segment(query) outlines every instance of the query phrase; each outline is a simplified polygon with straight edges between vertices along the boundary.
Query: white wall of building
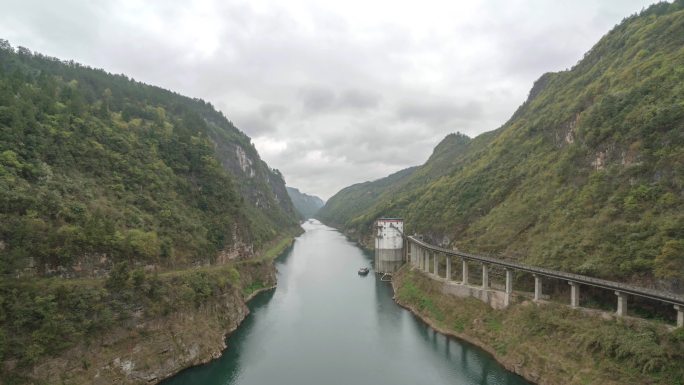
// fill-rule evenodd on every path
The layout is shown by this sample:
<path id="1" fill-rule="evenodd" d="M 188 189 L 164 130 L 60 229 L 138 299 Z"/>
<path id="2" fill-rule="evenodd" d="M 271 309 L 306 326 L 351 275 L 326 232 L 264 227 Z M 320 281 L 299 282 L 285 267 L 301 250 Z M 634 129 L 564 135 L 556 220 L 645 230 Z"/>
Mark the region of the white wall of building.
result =
<path id="1" fill-rule="evenodd" d="M 403 229 L 403 220 L 399 219 L 379 219 L 376 223 L 375 245 L 376 249 L 393 250 L 403 248 L 403 241 L 402 237 Z"/>

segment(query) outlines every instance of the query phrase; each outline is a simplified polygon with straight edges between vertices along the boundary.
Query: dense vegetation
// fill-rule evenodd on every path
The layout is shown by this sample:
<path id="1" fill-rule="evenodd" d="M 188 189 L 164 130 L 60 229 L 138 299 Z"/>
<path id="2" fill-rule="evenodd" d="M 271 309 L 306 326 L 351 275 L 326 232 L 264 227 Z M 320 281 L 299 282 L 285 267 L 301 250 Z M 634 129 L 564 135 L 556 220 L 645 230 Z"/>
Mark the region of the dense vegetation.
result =
<path id="1" fill-rule="evenodd" d="M 263 273 L 271 271 L 270 260 L 259 259 L 234 262 L 219 266 L 162 273 L 147 273 L 141 268 L 132 269 L 125 261 L 117 264 L 106 280 L 61 279 L 15 280 L 0 284 L 0 362 L 4 362 L 0 369 L 0 382 L 7 384 L 40 383 L 31 380 L 31 369 L 46 359 L 62 354 L 70 348 L 85 347 L 97 351 L 97 347 L 118 340 L 107 335 L 113 331 L 135 330 L 134 325 L 143 325 L 144 321 L 173 319 L 174 315 L 179 312 L 190 314 L 216 308 L 218 303 L 227 302 L 227 296 L 246 296 L 260 288 L 273 285 L 274 277 Z M 100 357 L 82 356 L 84 369 L 93 362 L 101 362 Z M 144 343 L 145 337 L 144 333 L 136 339 Z M 157 357 L 151 357 L 151 361 L 157 361 Z M 38 373 L 39 377 L 44 377 L 44 373 Z"/>
<path id="2" fill-rule="evenodd" d="M 126 77 L 43 56 L 21 47 L 15 49 L 6 41 L 0 41 L 0 273 L 9 274 L 31 267 L 41 273 L 78 264 L 84 257 L 165 266 L 181 266 L 199 262 L 211 262 L 220 251 L 230 249 L 238 243 L 259 247 L 287 229 L 296 227 L 296 217 L 279 172 L 268 168 L 260 159 L 249 139 L 208 103 L 134 81 Z"/>
<path id="3" fill-rule="evenodd" d="M 243 296 L 274 283 L 270 259 L 291 242 L 291 235 L 299 229 L 296 214 L 286 192 L 282 174 L 263 163 L 249 139 L 208 103 L 186 97 L 118 75 L 40 55 L 0 39 L 0 276 L 0 383 L 29 383 L 33 366 L 72 347 L 103 344 L 109 332 L 130 326 L 141 319 L 172 319 L 175 312 L 210 307 L 232 295 Z M 216 260 L 224 251 L 252 258 L 235 261 Z M 84 366 L 97 357 L 83 357 Z M 61 279 L 78 275 L 91 278 Z"/>
<path id="4" fill-rule="evenodd" d="M 527 377 L 539 383 L 560 384 L 684 384 L 684 330 L 671 331 L 664 325 L 636 319 L 607 320 L 588 316 L 581 311 L 553 302 L 538 304 L 527 302 L 518 304 L 504 311 L 494 311 L 486 304 L 475 298 L 459 298 L 442 292 L 442 283 L 434 280 L 415 270 L 403 269 L 393 277 L 397 301 L 431 320 L 432 324 L 443 331 L 490 348 L 500 361 L 512 368 L 525 372 Z"/>
<path id="5" fill-rule="evenodd" d="M 444 175 L 450 170 L 461 162 L 461 157 L 471 140 L 465 134 L 457 133 L 448 135 L 434 150 L 428 161 L 422 167 L 411 167 L 397 172 L 387 177 L 375 181 L 356 184 L 345 188 L 332 197 L 316 216 L 326 222 L 339 226 L 348 223 L 361 213 L 369 209 L 380 200 L 387 199 L 391 200 L 406 190 L 416 189 Z"/>
<path id="6" fill-rule="evenodd" d="M 606 35 L 571 70 L 544 74 L 534 85 L 527 100 L 501 128 L 470 140 L 448 137 L 437 147 L 453 149 L 445 154 L 452 164 L 442 163 L 437 150 L 426 164 L 413 171 L 404 171 L 381 180 L 348 187 L 330 199 L 318 216 L 325 221 L 342 226 L 348 231 L 368 234 L 372 221 L 379 216 L 405 217 L 408 231 L 424 233 L 435 242 L 442 242 L 471 252 L 496 253 L 533 264 L 598 276 L 636 281 L 646 283 L 655 279 L 674 290 L 683 290 L 684 273 L 684 0 L 671 3 L 659 3 L 625 20 Z M 426 172 L 443 166 L 448 167 L 442 174 Z"/>
<path id="7" fill-rule="evenodd" d="M 126 263 L 117 264 L 107 281 L 77 282 L 62 280 L 44 280 L 37 284 L 27 281 L 0 286 L 4 316 L 13 322 L 4 327 L 0 354 L 19 360 L 22 365 L 31 364 L 45 354 L 55 354 L 85 339 L 96 338 L 99 332 L 105 331 L 130 319 L 135 309 L 144 309 L 148 316 L 165 315 L 188 306 L 200 305 L 208 296 L 216 296 L 239 281 L 239 273 L 233 266 L 219 270 L 166 277 L 147 274 L 141 269 L 130 271 Z"/>
<path id="8" fill-rule="evenodd" d="M 287 192 L 296 210 L 302 219 L 312 218 L 325 203 L 321 198 L 301 192 L 297 189 L 292 187 L 287 187 Z"/>
<path id="9" fill-rule="evenodd" d="M 324 206 L 317 212 L 316 217 L 328 224 L 344 227 L 351 224 L 352 219 L 361 214 L 373 206 L 380 198 L 380 196 L 399 182 L 408 178 L 416 168 L 408 168 L 397 172 L 385 178 L 370 182 L 365 182 L 348 186 L 341 190 L 328 200 Z"/>

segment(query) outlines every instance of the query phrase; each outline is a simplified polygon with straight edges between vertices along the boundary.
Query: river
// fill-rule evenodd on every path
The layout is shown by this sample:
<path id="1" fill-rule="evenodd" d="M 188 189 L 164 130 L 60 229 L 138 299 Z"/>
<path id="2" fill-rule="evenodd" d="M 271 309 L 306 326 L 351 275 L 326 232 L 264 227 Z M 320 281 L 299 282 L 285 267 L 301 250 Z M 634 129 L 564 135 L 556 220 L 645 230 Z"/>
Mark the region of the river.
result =
<path id="1" fill-rule="evenodd" d="M 284 385 L 413 384 L 470 384 L 511 385 L 528 384 L 524 379 L 507 371 L 490 356 L 476 347 L 439 334 L 394 302 L 391 284 L 380 280 L 373 272 L 363 278 L 356 273 L 359 267 L 372 265 L 372 256 L 349 241 L 339 232 L 316 221 L 309 221 L 303 225 L 306 232 L 295 240 L 295 244 L 275 261 L 278 271 L 278 288 L 255 296 L 249 305 L 251 313 L 244 322 L 227 340 L 228 347 L 220 358 L 204 365 L 188 369 L 165 381 L 164 385 Z"/>

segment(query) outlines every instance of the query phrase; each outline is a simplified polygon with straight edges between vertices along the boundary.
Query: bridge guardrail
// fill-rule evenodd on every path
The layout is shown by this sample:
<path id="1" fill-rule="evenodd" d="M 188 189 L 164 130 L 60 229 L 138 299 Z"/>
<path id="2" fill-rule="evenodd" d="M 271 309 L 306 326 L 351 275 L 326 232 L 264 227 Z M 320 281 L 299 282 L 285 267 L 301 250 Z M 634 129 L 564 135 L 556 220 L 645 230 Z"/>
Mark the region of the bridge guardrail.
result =
<path id="1" fill-rule="evenodd" d="M 623 283 L 612 281 L 571 273 L 536 267 L 514 262 L 507 261 L 491 257 L 482 256 L 446 249 L 421 241 L 411 236 L 406 236 L 407 239 L 426 249 L 470 260 L 496 265 L 540 275 L 578 283 L 582 284 L 620 292 L 661 301 L 675 305 L 684 306 L 684 298 L 673 293 L 640 287 Z"/>

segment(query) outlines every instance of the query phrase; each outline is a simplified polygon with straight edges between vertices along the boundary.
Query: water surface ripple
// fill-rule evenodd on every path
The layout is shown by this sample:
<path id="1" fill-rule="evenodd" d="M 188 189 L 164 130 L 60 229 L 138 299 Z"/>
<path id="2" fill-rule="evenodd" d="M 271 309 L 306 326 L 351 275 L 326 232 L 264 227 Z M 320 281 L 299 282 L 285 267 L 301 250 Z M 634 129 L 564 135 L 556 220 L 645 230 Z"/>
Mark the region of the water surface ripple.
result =
<path id="1" fill-rule="evenodd" d="M 306 232 L 296 240 L 292 248 L 277 260 L 278 286 L 276 290 L 260 294 L 249 305 L 252 312 L 238 329 L 227 341 L 228 348 L 220 358 L 204 365 L 188 369 L 165 381 L 163 385 L 289 385 L 318 384 L 334 385 L 363 384 L 419 385 L 428 384 L 458 384 L 517 385 L 528 384 L 520 377 L 507 371 L 486 353 L 472 345 L 442 336 L 393 302 L 390 282 L 381 282 L 373 272 L 364 278 L 357 274 L 358 267 L 371 265 L 373 257 L 349 241 L 339 232 L 316 221 L 304 223 Z"/>

